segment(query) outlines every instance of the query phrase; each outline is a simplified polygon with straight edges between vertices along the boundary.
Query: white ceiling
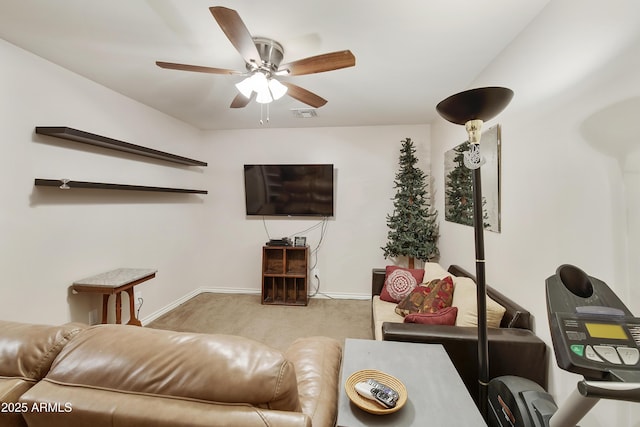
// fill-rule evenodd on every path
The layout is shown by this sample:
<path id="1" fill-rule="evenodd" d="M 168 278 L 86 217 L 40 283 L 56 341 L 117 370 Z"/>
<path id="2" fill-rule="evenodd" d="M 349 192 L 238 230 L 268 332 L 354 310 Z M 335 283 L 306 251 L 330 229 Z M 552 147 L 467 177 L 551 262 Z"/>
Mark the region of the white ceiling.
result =
<path id="1" fill-rule="evenodd" d="M 269 105 L 270 127 L 348 126 L 428 123 L 436 117 L 435 105 L 449 95 L 467 89 L 476 76 L 532 21 L 550 0 L 398 0 L 391 2 L 375 0 L 281 0 L 262 1 L 239 0 L 1 0 L 0 5 L 0 38 L 138 101 L 202 129 L 259 128 L 260 104 L 252 103 L 244 109 L 230 109 L 229 105 L 236 94 L 235 83 L 242 79 L 238 76 L 216 75 L 161 69 L 154 64 L 156 60 L 244 70 L 244 61 L 228 40 L 208 10 L 209 6 L 225 6 L 236 10 L 253 36 L 272 38 L 282 44 L 285 50 L 283 63 L 332 51 L 350 49 L 356 57 L 356 67 L 309 75 L 285 78 L 330 101 L 318 110 L 316 118 L 295 118 L 291 110 L 308 107 L 288 96 Z"/>

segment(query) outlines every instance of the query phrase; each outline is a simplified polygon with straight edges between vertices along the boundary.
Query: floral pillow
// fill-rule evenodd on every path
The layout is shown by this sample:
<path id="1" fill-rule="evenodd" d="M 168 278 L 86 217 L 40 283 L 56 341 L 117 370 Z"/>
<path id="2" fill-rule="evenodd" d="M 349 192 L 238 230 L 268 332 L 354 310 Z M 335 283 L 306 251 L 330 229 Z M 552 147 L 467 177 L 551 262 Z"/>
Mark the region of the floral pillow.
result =
<path id="1" fill-rule="evenodd" d="M 454 326 L 455 324 L 458 311 L 454 306 L 445 308 L 434 313 L 411 313 L 405 316 L 404 323 L 413 323 L 435 325 L 443 325 Z"/>
<path id="2" fill-rule="evenodd" d="M 397 314 L 404 316 L 413 313 L 434 313 L 438 311 L 451 306 L 453 298 L 453 292 L 454 288 L 451 276 L 448 276 L 442 279 L 435 279 L 429 282 L 416 287 L 402 300 L 398 304 L 395 310 Z"/>
<path id="3" fill-rule="evenodd" d="M 379 298 L 384 301 L 397 303 L 400 301 L 414 289 L 423 280 L 424 270 L 420 269 L 410 269 L 394 266 L 386 266 L 386 278 Z"/>

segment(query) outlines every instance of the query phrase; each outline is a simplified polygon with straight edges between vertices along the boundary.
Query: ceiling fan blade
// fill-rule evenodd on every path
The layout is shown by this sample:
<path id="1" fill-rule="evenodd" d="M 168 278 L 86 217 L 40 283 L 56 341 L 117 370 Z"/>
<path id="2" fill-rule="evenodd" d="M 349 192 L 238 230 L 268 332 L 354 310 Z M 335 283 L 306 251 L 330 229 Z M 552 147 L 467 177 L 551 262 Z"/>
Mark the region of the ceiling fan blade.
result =
<path id="1" fill-rule="evenodd" d="M 351 67 L 355 65 L 355 56 L 348 50 L 342 50 L 344 51 L 339 51 L 315 56 L 306 58 L 279 66 L 279 70 L 289 69 L 289 76 L 301 75 L 317 73 L 335 70 L 343 68 Z"/>
<path id="2" fill-rule="evenodd" d="M 220 27 L 233 45 L 238 51 L 247 63 L 253 62 L 257 65 L 261 65 L 262 61 L 251 34 L 238 14 L 235 10 L 220 6 L 210 7 L 210 11 Z"/>
<path id="3" fill-rule="evenodd" d="M 254 97 L 253 93 L 250 98 L 245 97 L 242 93 L 238 93 L 231 103 L 230 108 L 243 108 L 247 106 L 253 98 Z"/>
<path id="4" fill-rule="evenodd" d="M 287 82 L 280 82 L 289 89 L 286 94 L 297 100 L 311 106 L 315 108 L 323 107 L 328 101 L 321 97 L 305 89 L 291 83 Z"/>
<path id="5" fill-rule="evenodd" d="M 216 74 L 241 75 L 245 73 L 233 70 L 216 68 L 210 67 L 193 65 L 173 63 L 158 61 L 156 61 L 156 65 L 162 68 L 187 71 Z"/>

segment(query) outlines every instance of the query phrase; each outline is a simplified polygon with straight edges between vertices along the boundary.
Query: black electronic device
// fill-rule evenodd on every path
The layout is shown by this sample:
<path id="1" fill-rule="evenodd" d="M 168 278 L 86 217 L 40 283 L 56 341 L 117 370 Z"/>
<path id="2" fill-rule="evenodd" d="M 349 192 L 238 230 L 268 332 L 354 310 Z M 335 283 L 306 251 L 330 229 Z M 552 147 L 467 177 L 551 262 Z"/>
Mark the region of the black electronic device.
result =
<path id="1" fill-rule="evenodd" d="M 246 215 L 275 216 L 308 216 L 329 217 L 334 215 L 334 169 L 332 164 L 246 164 L 244 168 Z"/>
<path id="2" fill-rule="evenodd" d="M 282 239 L 271 239 L 267 242 L 266 243 L 267 246 L 289 246 L 293 245 L 291 239 L 287 237 L 283 237 Z"/>
<path id="3" fill-rule="evenodd" d="M 547 305 L 552 340 L 557 363 L 560 368 L 583 375 L 586 379 L 640 382 L 640 318 L 636 318 L 610 288 L 602 281 L 589 276 L 577 267 L 566 264 L 558 268 L 556 274 L 546 279 L 546 289 Z"/>

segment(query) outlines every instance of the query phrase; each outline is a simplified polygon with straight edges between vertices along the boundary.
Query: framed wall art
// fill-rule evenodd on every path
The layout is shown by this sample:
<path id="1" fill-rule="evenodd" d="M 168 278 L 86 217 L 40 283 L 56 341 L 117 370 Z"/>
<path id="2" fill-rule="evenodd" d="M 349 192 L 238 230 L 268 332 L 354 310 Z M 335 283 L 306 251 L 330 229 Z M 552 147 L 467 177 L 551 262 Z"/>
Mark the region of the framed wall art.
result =
<path id="1" fill-rule="evenodd" d="M 473 226 L 473 204 L 472 171 L 464 166 L 464 152 L 468 150 L 469 143 L 467 141 L 446 152 L 444 157 L 445 189 L 445 220 L 465 225 Z M 481 167 L 481 173 L 483 204 L 483 218 L 485 230 L 500 232 L 500 185 L 501 175 L 500 171 L 501 151 L 501 126 L 497 124 L 483 132 L 480 142 L 480 153 L 485 162 Z"/>

